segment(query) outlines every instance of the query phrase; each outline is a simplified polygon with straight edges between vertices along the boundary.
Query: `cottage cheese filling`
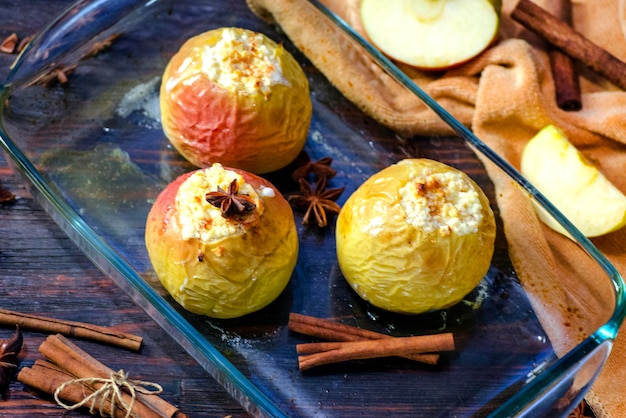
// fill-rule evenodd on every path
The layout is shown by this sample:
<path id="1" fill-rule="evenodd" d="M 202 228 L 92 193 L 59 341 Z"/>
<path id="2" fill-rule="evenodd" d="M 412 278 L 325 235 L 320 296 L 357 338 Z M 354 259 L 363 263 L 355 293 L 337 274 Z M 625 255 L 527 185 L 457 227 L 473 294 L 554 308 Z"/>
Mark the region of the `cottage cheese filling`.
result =
<path id="1" fill-rule="evenodd" d="M 276 50 L 272 50 L 264 41 L 263 35 L 245 30 L 240 36 L 232 27 L 223 30 L 221 39 L 213 46 L 205 46 L 202 52 L 202 71 L 209 78 L 225 88 L 243 94 L 251 95 L 260 92 L 267 96 L 271 91 L 273 85 L 278 84 L 290 85 L 282 73 L 282 68 Z"/>
<path id="2" fill-rule="evenodd" d="M 427 173 L 414 175 L 406 185 L 400 189 L 401 204 L 406 214 L 406 220 L 409 224 L 426 232 L 430 233 L 438 231 L 441 235 L 448 235 L 452 233 L 459 235 L 465 235 L 478 232 L 479 226 L 483 218 L 481 201 L 477 192 L 461 173 L 455 172 L 447 172 L 443 173 Z"/>
<path id="3" fill-rule="evenodd" d="M 233 171 L 224 169 L 220 164 L 213 164 L 210 168 L 198 171 L 193 174 L 180 185 L 175 201 L 175 205 L 181 229 L 183 240 L 199 239 L 206 243 L 235 235 L 243 234 L 248 226 L 257 220 L 263 210 L 263 201 L 252 186 L 244 181 L 241 175 Z M 207 192 L 216 191 L 218 186 L 225 190 L 235 178 L 239 186 L 238 194 L 247 194 L 256 202 L 256 210 L 248 216 L 256 218 L 242 222 L 238 219 L 224 218 L 221 214 L 220 208 L 214 206 L 207 202 L 205 196 Z"/>

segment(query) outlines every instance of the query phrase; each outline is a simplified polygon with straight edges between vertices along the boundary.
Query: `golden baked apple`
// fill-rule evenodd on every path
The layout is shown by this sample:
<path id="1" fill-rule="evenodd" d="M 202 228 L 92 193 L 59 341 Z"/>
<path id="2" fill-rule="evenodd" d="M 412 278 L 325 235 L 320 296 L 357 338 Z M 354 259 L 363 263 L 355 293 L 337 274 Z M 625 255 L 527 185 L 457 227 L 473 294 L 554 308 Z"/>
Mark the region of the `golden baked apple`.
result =
<path id="1" fill-rule="evenodd" d="M 477 286 L 489 269 L 494 249 L 496 230 L 495 219 L 487 198 L 479 186 L 464 173 L 440 162 L 426 159 L 407 159 L 390 166 L 375 174 L 363 183 L 349 198 L 338 215 L 336 231 L 338 264 L 346 279 L 359 296 L 377 307 L 398 313 L 413 314 L 450 307 L 458 302 Z"/>
<path id="2" fill-rule="evenodd" d="M 145 239 L 148 254 L 159 280 L 176 301 L 189 311 L 216 318 L 234 318 L 259 310 L 274 301 L 288 284 L 297 260 L 298 250 L 298 239 L 293 214 L 287 201 L 271 183 L 251 173 L 215 165 L 182 175 L 164 189 L 155 201 L 147 219 Z"/>
<path id="3" fill-rule="evenodd" d="M 215 162 L 259 174 L 277 170 L 292 162 L 303 147 L 308 134 L 312 112 L 308 81 L 302 69 L 289 52 L 263 34 L 240 28 L 219 28 L 190 38 L 171 59 L 164 72 L 160 92 L 161 119 L 164 132 L 172 144 L 188 161 L 199 167 L 206 167 Z"/>
<path id="4" fill-rule="evenodd" d="M 382 52 L 394 59 L 424 70 L 438 70 L 447 69 L 465 62 L 476 56 L 487 48 L 498 37 L 500 2 L 493 0 L 362 0 L 360 8 L 361 21 L 368 37 Z"/>

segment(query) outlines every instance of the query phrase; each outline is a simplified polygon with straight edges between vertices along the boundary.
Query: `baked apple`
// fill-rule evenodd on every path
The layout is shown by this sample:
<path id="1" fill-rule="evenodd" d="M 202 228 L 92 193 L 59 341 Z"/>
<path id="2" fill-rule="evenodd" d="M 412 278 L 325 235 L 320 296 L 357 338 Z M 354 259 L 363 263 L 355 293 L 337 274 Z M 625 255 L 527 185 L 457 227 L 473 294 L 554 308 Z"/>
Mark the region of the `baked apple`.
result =
<path id="1" fill-rule="evenodd" d="M 312 112 L 308 81 L 302 69 L 289 52 L 263 34 L 240 28 L 219 28 L 190 38 L 171 59 L 164 72 L 160 90 L 160 105 L 163 130 L 171 143 L 188 161 L 199 167 L 206 167 L 216 162 L 228 166 L 259 174 L 277 170 L 292 162 L 302 149 L 307 138 Z"/>
<path id="2" fill-rule="evenodd" d="M 494 249 L 496 230 L 495 219 L 487 198 L 479 186 L 464 173 L 440 162 L 426 159 L 407 159 L 390 166 L 375 174 L 363 183 L 349 198 L 338 215 L 336 231 L 337 251 L 339 266 L 345 278 L 358 295 L 375 306 L 390 311 L 407 314 L 415 314 L 449 307 L 457 303 L 477 286 L 489 269 Z"/>
<path id="3" fill-rule="evenodd" d="M 214 164 L 210 167 L 184 174 L 168 185 L 160 194 L 153 205 L 147 219 L 145 239 L 148 254 L 157 276 L 165 288 L 179 304 L 191 312 L 215 318 L 234 318 L 254 312 L 268 305 L 278 297 L 290 280 L 298 256 L 298 239 L 293 214 L 287 201 L 271 183 L 251 173 Z"/>
<path id="4" fill-rule="evenodd" d="M 396 60 L 424 70 L 441 70 L 450 68 L 465 62 L 476 56 L 487 48 L 498 37 L 500 1 L 479 0 L 362 0 L 360 11 L 363 27 L 370 40 L 384 53 Z"/>

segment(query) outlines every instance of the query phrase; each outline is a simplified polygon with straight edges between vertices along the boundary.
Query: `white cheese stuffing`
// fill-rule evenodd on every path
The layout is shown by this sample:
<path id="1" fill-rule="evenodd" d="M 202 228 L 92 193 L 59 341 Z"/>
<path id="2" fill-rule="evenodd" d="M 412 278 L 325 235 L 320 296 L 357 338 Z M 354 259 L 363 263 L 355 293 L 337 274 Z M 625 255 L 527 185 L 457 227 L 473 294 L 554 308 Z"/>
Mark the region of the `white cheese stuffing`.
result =
<path id="1" fill-rule="evenodd" d="M 249 31 L 245 31 L 240 35 L 232 28 L 227 28 L 222 31 L 222 37 L 214 46 L 206 46 L 202 52 L 202 72 L 210 79 L 227 89 L 243 94 L 254 94 L 260 91 L 263 95 L 268 96 L 271 91 L 273 85 L 278 84 L 290 85 L 288 81 L 283 77 L 281 64 L 275 50 L 271 49 L 264 41 L 263 35 Z"/>
<path id="2" fill-rule="evenodd" d="M 400 189 L 401 203 L 406 214 L 406 221 L 413 226 L 429 233 L 438 231 L 443 236 L 451 234 L 464 235 L 478 232 L 478 229 L 483 217 L 482 206 L 478 193 L 460 172 L 446 172 L 444 173 L 427 173 L 414 175 L 406 185 Z"/>
<path id="3" fill-rule="evenodd" d="M 273 188 L 269 187 L 261 186 L 260 191 L 260 195 L 263 197 L 275 197 L 275 192 Z"/>
<path id="4" fill-rule="evenodd" d="M 223 190 L 228 190 L 228 187 L 233 180 L 237 180 L 239 188 L 238 194 L 245 194 L 252 198 L 256 205 L 255 212 L 249 216 L 257 218 L 262 214 L 263 208 L 262 199 L 252 186 L 248 183 L 236 172 L 224 169 L 220 164 L 213 164 L 210 168 L 203 170 L 198 170 L 181 184 L 177 193 L 175 201 L 175 206 L 181 228 L 182 240 L 199 239 L 205 242 L 209 242 L 244 233 L 247 225 L 251 225 L 252 221 L 242 222 L 236 219 L 224 218 L 219 207 L 214 206 L 208 202 L 205 197 L 206 193 L 216 191 L 218 186 Z"/>

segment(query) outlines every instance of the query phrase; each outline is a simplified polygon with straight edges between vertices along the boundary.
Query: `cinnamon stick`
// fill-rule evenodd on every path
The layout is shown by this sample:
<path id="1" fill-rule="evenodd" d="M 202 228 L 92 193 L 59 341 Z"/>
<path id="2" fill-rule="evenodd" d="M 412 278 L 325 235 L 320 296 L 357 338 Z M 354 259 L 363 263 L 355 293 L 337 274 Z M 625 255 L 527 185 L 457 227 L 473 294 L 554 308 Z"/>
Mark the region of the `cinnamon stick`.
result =
<path id="1" fill-rule="evenodd" d="M 339 341 L 343 338 L 347 341 L 357 341 L 365 339 L 393 338 L 388 335 L 340 323 L 326 319 L 295 313 L 290 313 L 288 326 L 291 330 L 312 336 L 324 338 L 324 335 L 328 335 L 329 339 L 335 339 Z M 317 332 L 318 336 L 305 332 L 299 330 L 310 330 L 310 332 Z"/>
<path id="2" fill-rule="evenodd" d="M 327 340 L 338 341 L 354 341 L 386 339 L 394 338 L 392 336 L 348 325 L 325 319 L 294 313 L 290 313 L 288 325 L 289 329 L 302 334 Z M 440 355 L 433 353 L 423 354 L 408 354 L 401 357 L 433 365 L 438 363 Z"/>
<path id="3" fill-rule="evenodd" d="M 548 52 L 550 59 L 555 88 L 556 101 L 559 108 L 568 111 L 575 111 L 582 109 L 582 102 L 580 86 L 578 75 L 573 62 L 569 57 L 560 50 L 554 47 L 550 47 Z M 572 6 L 570 0 L 554 0 L 550 2 L 551 12 L 554 16 L 572 27 Z"/>
<path id="4" fill-rule="evenodd" d="M 56 334 L 48 337 L 39 347 L 39 351 L 53 363 L 63 367 L 68 372 L 77 378 L 97 377 L 104 378 L 109 378 L 114 371 L 100 362 L 61 335 Z M 186 417 L 177 408 L 161 398 L 154 395 L 145 395 L 137 392 L 135 403 L 132 410 L 137 411 L 138 416 L 145 417 Z M 130 398 L 125 395 L 125 402 L 130 403 Z M 95 390 L 102 385 L 95 384 Z"/>
<path id="5" fill-rule="evenodd" d="M 626 64 L 576 31 L 567 24 L 549 13 L 529 0 L 520 0 L 511 14 L 512 18 L 541 37 L 552 45 L 558 48 L 570 57 L 579 61 L 617 86 L 626 90 Z"/>
<path id="6" fill-rule="evenodd" d="M 61 340 L 62 336 L 55 335 L 47 338 L 39 347 L 39 351 L 54 364 L 60 365 L 76 379 L 91 377 L 106 378 L 110 376 L 101 372 L 106 367 L 88 355 L 84 357 L 82 354 L 70 347 Z M 152 409 L 139 402 L 135 402 L 132 409 L 137 416 L 160 417 Z M 130 396 L 124 394 L 124 401 L 130 405 Z M 96 383 L 93 387 L 94 391 L 101 387 L 103 383 Z"/>
<path id="7" fill-rule="evenodd" d="M 332 342 L 300 344 L 296 347 L 298 354 L 305 354 L 298 357 L 300 371 L 322 365 L 346 361 L 405 355 L 410 354 L 455 350 L 454 339 L 451 333 L 442 334 L 408 337 L 398 337 L 389 339 L 367 340 L 352 342 Z"/>
<path id="8" fill-rule="evenodd" d="M 80 322 L 63 320 L 2 309 L 0 309 L 0 325 L 12 326 L 19 325 L 22 329 L 53 334 L 58 334 L 92 341 L 119 347 L 134 351 L 139 351 L 143 341 L 142 337 L 126 333 L 119 332 L 107 327 L 103 327 Z"/>

